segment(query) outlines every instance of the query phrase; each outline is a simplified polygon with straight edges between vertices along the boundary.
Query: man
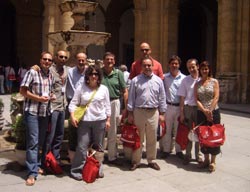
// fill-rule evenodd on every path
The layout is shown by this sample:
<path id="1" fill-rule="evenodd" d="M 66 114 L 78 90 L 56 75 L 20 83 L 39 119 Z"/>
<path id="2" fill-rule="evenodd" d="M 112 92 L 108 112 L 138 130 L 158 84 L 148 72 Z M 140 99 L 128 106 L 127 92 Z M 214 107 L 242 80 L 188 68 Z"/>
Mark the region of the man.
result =
<path id="1" fill-rule="evenodd" d="M 77 63 L 75 67 L 69 69 L 67 78 L 66 95 L 68 104 L 70 104 L 70 102 L 72 99 L 74 95 L 76 88 L 83 83 L 84 79 L 85 72 L 88 66 L 87 60 L 87 56 L 85 53 L 81 52 L 79 52 L 76 56 Z M 77 132 L 76 128 L 69 124 L 69 150 L 74 152 L 76 150 L 77 142 Z M 69 116 L 68 109 L 65 111 L 67 112 L 66 117 L 68 120 Z M 74 154 L 69 153 L 69 155 L 71 161 L 73 157 L 71 156 Z"/>
<path id="2" fill-rule="evenodd" d="M 180 115 L 180 98 L 177 94 L 177 92 L 182 81 L 185 77 L 185 75 L 181 73 L 179 69 L 180 67 L 181 61 L 179 57 L 174 55 L 170 58 L 169 63 L 169 68 L 170 72 L 164 74 L 164 84 L 166 96 L 167 105 L 166 116 L 166 128 L 167 126 L 166 134 L 161 138 L 160 143 L 160 148 L 163 153 L 162 157 L 166 159 L 169 155 L 171 151 L 171 146 L 172 138 L 174 141 L 177 133 L 178 123 L 178 118 Z M 179 158 L 183 158 L 183 154 L 181 150 L 180 145 L 175 142 L 175 148 L 176 154 Z"/>
<path id="3" fill-rule="evenodd" d="M 51 116 L 51 128 L 47 136 L 47 140 L 46 143 L 47 147 L 47 153 L 50 149 L 57 161 L 60 165 L 60 150 L 62 143 L 64 135 L 64 129 L 65 111 L 67 104 L 67 102 L 65 94 L 65 90 L 67 77 L 68 69 L 65 65 L 66 62 L 68 58 L 67 53 L 67 52 L 63 50 L 59 50 L 56 54 L 54 58 L 54 63 L 51 67 L 50 70 L 54 78 L 54 82 L 52 90 L 53 93 L 56 98 L 56 100 L 52 101 L 51 104 L 52 115 Z"/>
<path id="4" fill-rule="evenodd" d="M 182 80 L 182 82 L 179 88 L 177 93 L 180 97 L 180 122 L 183 123 L 187 124 L 189 130 L 192 130 L 193 126 L 196 125 L 197 121 L 197 106 L 194 95 L 194 86 L 199 79 L 199 65 L 197 60 L 195 59 L 189 59 L 186 64 L 186 66 L 190 74 Z M 191 159 L 192 142 L 190 140 L 186 148 L 186 152 L 184 160 L 184 165 L 190 164 L 189 163 Z M 199 142 L 195 142 L 195 157 L 197 162 L 200 163 L 202 162 L 200 151 L 200 149 Z"/>
<path id="5" fill-rule="evenodd" d="M 121 164 L 117 160 L 117 146 L 116 142 L 117 138 L 117 127 L 119 122 L 120 108 L 120 100 L 121 94 L 123 94 L 124 104 L 124 106 L 127 106 L 128 93 L 124 79 L 123 73 L 119 70 L 114 68 L 115 62 L 115 56 L 114 54 L 110 52 L 106 52 L 104 55 L 103 60 L 104 67 L 103 68 L 103 73 L 104 77 L 102 81 L 102 84 L 106 85 L 108 87 L 111 105 L 111 118 L 110 116 L 111 121 L 110 123 L 111 125 L 109 130 L 108 131 L 108 160 L 110 164 L 120 165 L 118 164 Z M 123 113 L 125 113 L 125 108 Z"/>
<path id="6" fill-rule="evenodd" d="M 45 143 L 46 131 L 48 127 L 50 112 L 50 100 L 52 92 L 53 77 L 49 69 L 52 64 L 52 55 L 48 52 L 42 52 L 40 60 L 40 66 L 41 70 L 30 69 L 25 75 L 20 88 L 20 93 L 25 97 L 24 108 L 24 115 L 26 126 L 26 133 L 27 137 L 26 142 L 26 163 L 28 171 L 28 176 L 26 181 L 26 185 L 30 186 L 35 184 L 35 181 L 39 173 L 43 173 L 42 167 L 44 163 L 45 157 Z"/>
<path id="7" fill-rule="evenodd" d="M 140 45 L 141 57 L 140 59 L 135 61 L 132 63 L 129 78 L 130 80 L 134 78 L 134 77 L 138 75 L 142 72 L 141 64 L 142 59 L 146 57 L 151 58 L 152 62 L 153 60 L 153 65 L 152 72 L 156 75 L 163 79 L 163 74 L 162 65 L 157 61 L 150 56 L 151 52 L 152 52 L 149 44 L 145 42 L 142 42 Z"/>
<path id="8" fill-rule="evenodd" d="M 69 104 L 74 95 L 74 93 L 77 87 L 81 84 L 84 79 L 84 75 L 85 71 L 88 66 L 87 60 L 87 56 L 85 53 L 81 52 L 76 55 L 76 57 L 77 63 L 75 67 L 69 69 L 68 74 L 66 90 L 66 96 Z"/>
<path id="9" fill-rule="evenodd" d="M 141 60 L 142 66 L 142 74 L 139 75 L 132 79 L 131 84 L 129 91 L 128 103 L 127 108 L 129 114 L 128 117 L 128 123 L 134 123 L 138 129 L 141 143 L 141 147 L 133 152 L 132 157 L 132 165 L 130 170 L 134 170 L 139 167 L 142 155 L 142 148 L 145 136 L 146 140 L 146 151 L 148 166 L 156 170 L 160 170 L 159 165 L 155 162 L 157 149 L 156 150 L 157 136 L 156 134 L 159 121 L 161 122 L 165 120 L 164 115 L 166 108 L 166 99 L 163 82 L 159 77 L 154 74 L 152 70 L 153 66 L 153 60 L 150 58 L 145 58 Z"/>

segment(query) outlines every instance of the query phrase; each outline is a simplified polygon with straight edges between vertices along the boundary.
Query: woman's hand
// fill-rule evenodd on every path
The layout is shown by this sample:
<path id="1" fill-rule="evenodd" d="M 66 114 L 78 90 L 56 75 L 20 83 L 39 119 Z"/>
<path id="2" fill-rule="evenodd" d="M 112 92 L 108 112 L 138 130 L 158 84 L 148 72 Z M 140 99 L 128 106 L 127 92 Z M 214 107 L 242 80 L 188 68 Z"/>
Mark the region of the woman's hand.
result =
<path id="1" fill-rule="evenodd" d="M 110 128 L 110 117 L 107 117 L 106 121 L 106 125 L 105 129 L 107 132 Z"/>
<path id="2" fill-rule="evenodd" d="M 76 118 L 75 118 L 73 114 L 70 116 L 71 123 L 73 126 L 77 128 L 78 126 L 78 122 Z"/>

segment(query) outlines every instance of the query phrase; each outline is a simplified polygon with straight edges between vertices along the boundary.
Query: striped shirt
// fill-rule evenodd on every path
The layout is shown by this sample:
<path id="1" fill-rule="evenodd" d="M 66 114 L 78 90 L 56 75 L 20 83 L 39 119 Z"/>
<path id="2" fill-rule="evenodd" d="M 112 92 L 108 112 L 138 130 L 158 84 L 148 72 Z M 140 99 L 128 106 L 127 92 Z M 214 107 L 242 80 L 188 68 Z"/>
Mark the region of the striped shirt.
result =
<path id="1" fill-rule="evenodd" d="M 38 72 L 32 69 L 28 70 L 30 71 L 27 71 L 22 81 L 21 86 L 22 87 L 27 87 L 30 92 L 36 95 L 42 96 L 45 95 L 50 95 L 52 90 L 52 84 L 54 81 L 51 73 L 50 71 L 47 75 L 41 70 Z M 26 111 L 33 115 L 44 116 L 50 114 L 50 102 L 40 102 L 27 98 L 25 98 L 24 107 L 24 111 Z"/>

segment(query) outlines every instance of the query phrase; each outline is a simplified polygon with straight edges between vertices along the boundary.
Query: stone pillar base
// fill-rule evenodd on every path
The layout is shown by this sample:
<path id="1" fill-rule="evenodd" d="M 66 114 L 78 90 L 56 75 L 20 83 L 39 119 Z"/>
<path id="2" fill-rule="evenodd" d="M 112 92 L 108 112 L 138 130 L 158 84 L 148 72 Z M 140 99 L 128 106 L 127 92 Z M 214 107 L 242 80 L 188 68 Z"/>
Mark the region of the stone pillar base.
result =
<path id="1" fill-rule="evenodd" d="M 238 73 L 234 72 L 224 72 L 226 73 L 221 73 L 217 74 L 217 78 L 219 82 L 220 90 L 220 95 L 219 102 L 224 103 L 231 103 L 231 104 L 235 103 L 239 103 L 239 97 L 240 99 L 239 90 L 239 82 L 240 78 Z"/>

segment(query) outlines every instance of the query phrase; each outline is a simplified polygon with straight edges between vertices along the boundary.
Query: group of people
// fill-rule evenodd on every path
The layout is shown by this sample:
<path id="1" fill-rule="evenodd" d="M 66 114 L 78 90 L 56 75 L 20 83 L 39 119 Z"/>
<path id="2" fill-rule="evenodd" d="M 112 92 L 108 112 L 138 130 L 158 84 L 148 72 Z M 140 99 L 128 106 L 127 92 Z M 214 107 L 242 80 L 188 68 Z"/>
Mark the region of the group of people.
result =
<path id="1" fill-rule="evenodd" d="M 117 147 L 117 130 L 120 114 L 128 119 L 129 123 L 136 125 L 139 133 L 141 147 L 132 153 L 130 170 L 135 170 L 140 167 L 143 149 L 145 143 L 146 156 L 149 167 L 156 170 L 161 170 L 156 161 L 157 145 L 156 131 L 159 123 L 166 121 L 167 132 L 159 142 L 162 157 L 167 159 L 172 151 L 172 146 L 174 142 L 176 155 L 184 160 L 184 164 L 190 163 L 191 157 L 192 142 L 188 144 L 185 156 L 175 139 L 179 122 L 184 123 L 191 129 L 198 124 L 220 123 L 220 115 L 218 106 L 219 90 L 218 81 L 212 77 L 211 67 L 206 60 L 199 65 L 196 59 L 187 60 L 187 68 L 190 74 L 186 76 L 180 72 L 181 59 L 177 56 L 172 56 L 169 61 L 169 72 L 164 74 L 160 63 L 151 57 L 151 49 L 148 43 L 144 42 L 140 44 L 141 57 L 132 64 L 128 78 L 124 78 L 123 72 L 115 67 L 115 55 L 110 52 L 106 52 L 103 57 L 103 66 L 95 65 L 88 65 L 86 53 L 77 53 L 76 58 L 76 66 L 71 68 L 65 65 L 68 58 L 66 50 L 59 50 L 54 56 L 48 52 L 42 52 L 39 67 L 33 67 L 25 74 L 20 87 L 20 93 L 25 96 L 24 112 L 27 136 L 26 161 L 28 172 L 28 176 L 26 180 L 26 185 L 34 185 L 37 176 L 44 173 L 46 154 L 51 151 L 60 165 L 60 147 L 62 143 L 64 132 L 64 122 L 67 111 L 69 112 L 70 122 L 77 132 L 77 142 L 70 172 L 71 177 L 77 180 L 82 180 L 82 170 L 87 158 L 88 149 L 92 143 L 103 148 L 104 138 L 107 134 L 108 154 L 108 163 L 119 166 Z M 204 161 L 201 156 L 199 143 L 195 143 L 195 157 L 201 168 L 207 168 L 211 171 L 215 171 L 215 157 L 220 152 L 220 148 L 212 148 L 202 147 L 201 151 L 204 155 Z M 79 122 L 75 116 L 77 106 L 87 106 L 87 110 Z M 100 162 L 99 177 L 104 177 L 102 162 Z"/>
<path id="2" fill-rule="evenodd" d="M 8 64 L 5 66 L 0 65 L 0 94 L 11 93 L 13 92 L 13 84 L 16 80 L 17 81 L 20 83 L 22 80 L 22 79 L 27 71 L 26 66 L 25 68 L 24 64 L 20 65 L 17 75 L 13 67 L 9 64 Z"/>

